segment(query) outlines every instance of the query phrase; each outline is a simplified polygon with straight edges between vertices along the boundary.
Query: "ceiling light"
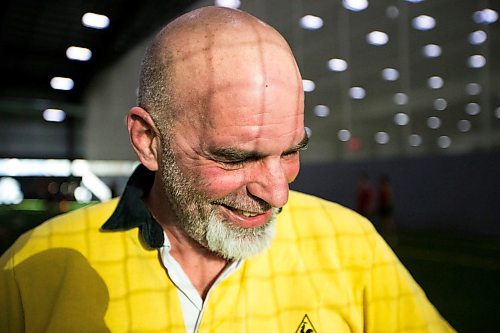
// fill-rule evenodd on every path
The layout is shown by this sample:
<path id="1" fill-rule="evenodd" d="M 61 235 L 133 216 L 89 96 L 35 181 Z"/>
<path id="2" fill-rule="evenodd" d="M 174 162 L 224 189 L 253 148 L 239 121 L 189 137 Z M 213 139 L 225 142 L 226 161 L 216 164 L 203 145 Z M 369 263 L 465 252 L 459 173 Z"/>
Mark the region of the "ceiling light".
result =
<path id="1" fill-rule="evenodd" d="M 83 61 L 87 61 L 91 59 L 92 55 L 92 53 L 90 49 L 81 47 L 71 46 L 66 50 L 66 54 L 69 59 L 74 60 Z"/>
<path id="2" fill-rule="evenodd" d="M 393 68 L 386 68 L 382 70 L 382 76 L 384 80 L 389 81 L 394 81 L 398 79 L 399 77 L 399 71 Z"/>
<path id="3" fill-rule="evenodd" d="M 473 55 L 468 58 L 468 66 L 471 68 L 480 68 L 484 67 L 486 63 L 486 59 L 484 56 L 480 55 Z"/>
<path id="4" fill-rule="evenodd" d="M 316 105 L 313 110 L 314 114 L 319 117 L 326 117 L 330 114 L 330 110 L 327 106 L 323 105 Z"/>
<path id="5" fill-rule="evenodd" d="M 100 29 L 104 29 L 108 27 L 110 22 L 109 18 L 107 16 L 89 12 L 85 13 L 82 17 L 82 24 L 87 27 L 91 28 Z"/>
<path id="6" fill-rule="evenodd" d="M 441 55 L 442 51 L 440 46 L 435 44 L 428 44 L 424 46 L 422 50 L 424 56 L 428 58 L 433 58 L 438 57 Z"/>
<path id="7" fill-rule="evenodd" d="M 345 142 L 350 140 L 351 136 L 351 132 L 349 130 L 345 129 L 342 129 L 338 131 L 338 136 L 339 140 Z"/>
<path id="8" fill-rule="evenodd" d="M 422 139 L 420 135 L 416 134 L 411 134 L 408 139 L 410 145 L 414 147 L 420 146 L 422 143 Z"/>
<path id="9" fill-rule="evenodd" d="M 366 39 L 369 44 L 377 46 L 385 45 L 389 41 L 389 37 L 386 33 L 379 31 L 373 31 L 368 34 L 367 33 Z"/>
<path id="10" fill-rule="evenodd" d="M 389 134 L 381 131 L 382 132 L 377 132 L 375 135 L 375 139 L 376 143 L 381 144 L 386 144 L 389 142 L 390 138 Z"/>
<path id="11" fill-rule="evenodd" d="M 450 147 L 451 143 L 451 139 L 447 136 L 440 136 L 438 139 L 438 146 L 441 148 L 445 149 Z"/>
<path id="12" fill-rule="evenodd" d="M 229 8 L 238 9 L 240 6 L 241 5 L 240 0 L 215 0 L 215 5 L 221 7 L 225 7 Z"/>
<path id="13" fill-rule="evenodd" d="M 300 19 L 300 26 L 305 29 L 310 30 L 315 30 L 320 29 L 323 25 L 323 21 L 320 17 L 311 15 L 306 15 Z"/>
<path id="14" fill-rule="evenodd" d="M 349 10 L 357 12 L 366 9 L 368 6 L 368 1 L 366 0 L 343 0 L 342 3 L 344 7 L 345 8 Z"/>
<path id="15" fill-rule="evenodd" d="M 433 105 L 435 110 L 442 111 L 446 109 L 447 107 L 447 101 L 443 98 L 438 98 L 434 100 Z"/>
<path id="16" fill-rule="evenodd" d="M 498 19 L 498 13 L 494 10 L 487 8 L 480 11 L 476 11 L 473 15 L 473 19 L 476 23 L 489 24 L 496 22 Z"/>
<path id="17" fill-rule="evenodd" d="M 351 87 L 349 90 L 349 94 L 352 99 L 356 99 L 359 100 L 365 98 L 366 94 L 366 92 L 364 88 L 360 87 Z"/>
<path id="18" fill-rule="evenodd" d="M 340 72 L 345 71 L 348 67 L 348 65 L 346 61 L 342 59 L 337 58 L 333 58 L 328 61 L 328 68 L 332 71 Z"/>
<path id="19" fill-rule="evenodd" d="M 72 89 L 74 86 L 74 82 L 72 79 L 64 77 L 55 77 L 51 79 L 50 84 L 53 89 L 59 90 L 63 90 L 67 91 Z"/>
<path id="20" fill-rule="evenodd" d="M 412 24 L 415 29 L 423 31 L 430 30 L 434 28 L 436 24 L 436 22 L 434 18 L 430 16 L 426 15 L 421 15 L 416 17 L 412 20 Z"/>
<path id="21" fill-rule="evenodd" d="M 77 202 L 83 203 L 87 203 L 91 201 L 92 199 L 92 194 L 86 187 L 82 186 L 78 186 L 75 190 L 74 192 L 74 196 Z"/>
<path id="22" fill-rule="evenodd" d="M 21 188 L 19 181 L 14 178 L 10 177 L 2 177 L 0 180 L 0 205 L 6 205 L 17 204 L 21 203 L 24 198 L 24 195 Z"/>
<path id="23" fill-rule="evenodd" d="M 60 109 L 54 109 L 50 108 L 43 111 L 43 117 L 46 121 L 53 122 L 63 122 L 66 117 L 66 115 L 64 111 Z"/>
<path id="24" fill-rule="evenodd" d="M 477 83 L 468 83 L 466 86 L 466 92 L 470 95 L 478 95 L 481 93 L 482 89 L 481 85 Z"/>
<path id="25" fill-rule="evenodd" d="M 402 93 L 401 92 L 394 94 L 393 99 L 394 103 L 398 105 L 406 105 L 408 102 L 408 96 L 406 93 Z"/>
<path id="26" fill-rule="evenodd" d="M 406 2 L 413 3 L 419 3 L 425 1 L 423 0 L 406 0 Z"/>
<path id="27" fill-rule="evenodd" d="M 438 89 L 442 88 L 444 84 L 444 80 L 441 77 L 437 76 L 433 76 L 429 78 L 427 82 L 429 87 L 432 89 Z"/>
<path id="28" fill-rule="evenodd" d="M 477 30 L 469 34 L 469 35 L 468 39 L 470 44 L 477 45 L 479 45 L 483 43 L 487 40 L 487 33 L 481 30 Z"/>
<path id="29" fill-rule="evenodd" d="M 437 129 L 441 126 L 441 122 L 440 118 L 434 116 L 427 118 L 427 124 L 429 128 L 433 129 Z"/>
<path id="30" fill-rule="evenodd" d="M 466 132 L 470 131 L 471 127 L 471 122 L 467 120 L 459 120 L 457 124 L 457 128 L 462 132 Z"/>
<path id="31" fill-rule="evenodd" d="M 409 116 L 405 113 L 397 113 L 394 117 L 394 121 L 397 125 L 402 126 L 406 125 L 408 124 L 410 120 Z"/>
<path id="32" fill-rule="evenodd" d="M 307 138 L 311 138 L 312 134 L 312 129 L 306 126 L 307 127 L 304 127 L 306 134 Z"/>
<path id="33" fill-rule="evenodd" d="M 397 6 L 391 5 L 386 8 L 386 16 L 389 18 L 394 19 L 398 17 L 399 15 L 399 8 L 398 10 Z"/>
<path id="34" fill-rule="evenodd" d="M 480 113 L 481 107 L 478 103 L 471 102 L 466 104 L 465 109 L 466 113 L 473 116 L 477 115 Z"/>
<path id="35" fill-rule="evenodd" d="M 311 92 L 315 90 L 315 84 L 312 80 L 308 80 L 304 79 L 302 80 L 303 86 L 303 88 L 305 92 Z"/>

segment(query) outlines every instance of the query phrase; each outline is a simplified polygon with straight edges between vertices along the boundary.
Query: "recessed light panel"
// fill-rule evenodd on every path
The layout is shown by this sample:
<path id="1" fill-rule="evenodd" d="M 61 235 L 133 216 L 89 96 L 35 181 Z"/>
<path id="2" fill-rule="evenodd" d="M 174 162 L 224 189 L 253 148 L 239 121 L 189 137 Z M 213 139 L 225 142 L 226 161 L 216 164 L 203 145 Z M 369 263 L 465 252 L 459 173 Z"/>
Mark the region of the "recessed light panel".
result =
<path id="1" fill-rule="evenodd" d="M 428 44 L 423 47 L 422 52 L 424 56 L 425 57 L 430 58 L 434 58 L 438 57 L 442 54 L 442 50 L 440 46 L 436 44 Z"/>
<path id="2" fill-rule="evenodd" d="M 66 54 L 69 59 L 74 60 L 83 61 L 87 61 L 91 59 L 92 55 L 92 53 L 90 49 L 81 47 L 71 46 L 66 50 Z"/>
<path id="3" fill-rule="evenodd" d="M 63 122 L 66 117 L 66 115 L 64 111 L 60 109 L 55 109 L 51 108 L 44 110 L 43 117 L 46 121 L 53 122 Z"/>
<path id="4" fill-rule="evenodd" d="M 216 0 L 215 3 L 216 6 L 223 7 L 231 8 L 236 9 L 240 7 L 241 5 L 241 4 L 240 0 Z"/>
<path id="5" fill-rule="evenodd" d="M 352 99 L 360 100 L 361 99 L 365 98 L 366 94 L 366 92 L 364 88 L 360 87 L 351 87 L 349 90 L 349 94 Z"/>
<path id="6" fill-rule="evenodd" d="M 355 11 L 355 12 L 364 10 L 365 9 L 368 7 L 368 1 L 366 0 L 343 0 L 342 3 L 344 7 L 345 8 L 351 11 Z"/>
<path id="7" fill-rule="evenodd" d="M 320 29 L 323 25 L 323 21 L 320 17 L 312 15 L 306 15 L 300 19 L 300 26 L 305 29 L 310 30 L 315 30 Z"/>
<path id="8" fill-rule="evenodd" d="M 89 13 L 85 13 L 82 17 L 82 24 L 87 27 L 97 29 L 104 29 L 108 27 L 110 23 L 110 21 L 108 17 L 104 15 L 88 12 Z"/>
<path id="9" fill-rule="evenodd" d="M 338 131 L 338 139 L 341 141 L 345 142 L 350 140 L 351 136 L 351 132 L 349 130 L 345 129 L 342 129 Z"/>
<path id="10" fill-rule="evenodd" d="M 398 79 L 399 77 L 399 71 L 393 68 L 384 68 L 382 71 L 382 76 L 384 80 L 389 81 L 394 81 Z"/>
<path id="11" fill-rule="evenodd" d="M 73 89 L 74 85 L 74 81 L 70 78 L 62 77 L 55 77 L 51 79 L 50 84 L 53 89 L 67 91 Z"/>
<path id="12" fill-rule="evenodd" d="M 379 46 L 381 46 L 387 44 L 389 40 L 389 36 L 385 33 L 380 31 L 371 31 L 366 37 L 367 42 L 372 45 Z"/>
<path id="13" fill-rule="evenodd" d="M 430 16 L 426 15 L 421 15 L 416 17 L 412 20 L 412 24 L 415 29 L 423 31 L 429 30 L 433 29 L 436 25 L 436 22 L 434 18 Z"/>
<path id="14" fill-rule="evenodd" d="M 328 68 L 332 71 L 340 72 L 345 71 L 348 67 L 348 65 L 346 61 L 342 59 L 337 58 L 333 58 L 328 61 Z"/>
<path id="15" fill-rule="evenodd" d="M 302 80 L 303 86 L 303 88 L 305 92 L 310 92 L 314 91 L 316 86 L 314 82 L 311 80 L 304 79 Z"/>

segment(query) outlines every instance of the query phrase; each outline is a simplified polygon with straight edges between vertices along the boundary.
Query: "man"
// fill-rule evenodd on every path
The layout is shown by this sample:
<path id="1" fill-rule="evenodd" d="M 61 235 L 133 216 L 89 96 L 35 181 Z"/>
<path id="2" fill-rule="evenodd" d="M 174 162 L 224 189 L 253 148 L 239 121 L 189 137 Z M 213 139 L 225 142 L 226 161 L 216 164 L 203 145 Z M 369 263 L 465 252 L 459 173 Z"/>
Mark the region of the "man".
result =
<path id="1" fill-rule="evenodd" d="M 237 10 L 208 7 L 185 14 L 171 23 L 158 34 L 147 51 L 142 68 L 138 105 L 128 112 L 128 128 L 132 145 L 142 165 L 132 175 L 121 199 L 93 206 L 55 218 L 20 238 L 2 259 L 0 281 L 1 331 L 111 332 L 328 332 L 451 331 L 394 255 L 364 218 L 338 205 L 299 193 L 289 193 L 288 185 L 299 172 L 299 152 L 307 143 L 303 121 L 303 91 L 299 71 L 287 43 L 274 29 L 252 16 Z"/>

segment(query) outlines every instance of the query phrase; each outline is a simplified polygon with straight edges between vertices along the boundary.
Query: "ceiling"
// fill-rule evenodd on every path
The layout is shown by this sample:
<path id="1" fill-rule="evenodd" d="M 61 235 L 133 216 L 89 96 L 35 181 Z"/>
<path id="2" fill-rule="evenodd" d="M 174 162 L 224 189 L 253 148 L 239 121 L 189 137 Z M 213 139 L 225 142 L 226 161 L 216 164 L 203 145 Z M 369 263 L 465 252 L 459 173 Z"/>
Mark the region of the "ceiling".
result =
<path id="1" fill-rule="evenodd" d="M 305 1 L 301 0 L 241 0 L 241 8 L 261 18 L 275 27 L 287 38 L 296 56 L 304 78 L 315 82 L 315 90 L 306 93 L 306 124 L 312 131 L 312 145 L 304 157 L 311 161 L 452 152 L 466 152 L 500 148 L 500 20 L 487 24 L 474 21 L 474 13 L 487 7 L 500 13 L 500 0 L 427 0 L 423 1 L 387 0 L 371 0 L 367 9 L 357 12 L 347 10 L 340 0 Z M 18 119 L 9 124 L 9 133 L 26 133 L 30 130 L 12 128 L 31 115 L 43 123 L 40 113 L 45 105 L 63 104 L 81 119 L 85 118 L 85 96 L 92 81 L 104 69 L 167 21 L 192 6 L 211 4 L 211 1 L 123 0 L 79 0 L 67 1 L 3 0 L 0 16 L 0 115 Z M 0 157 L 64 157 L 83 156 L 79 151 L 64 149 L 54 154 L 37 147 L 36 154 L 13 153 L 14 149 L 2 149 L 2 145 L 13 143 L 15 139 L 2 136 L 5 127 L 0 121 Z M 80 21 L 86 11 L 107 15 L 112 23 L 107 29 L 99 30 L 84 27 Z M 87 62 L 68 60 L 65 49 L 73 45 L 92 49 L 92 59 Z M 76 84 L 70 92 L 51 89 L 50 79 L 55 76 L 71 77 Z M 316 30 L 302 29 L 298 22 L 305 14 L 321 17 L 324 25 Z M 414 28 L 412 22 L 419 15 L 427 15 L 435 19 L 435 27 L 422 31 Z M 387 33 L 388 43 L 378 46 L 367 44 L 367 33 L 381 31 Z M 332 57 L 346 61 L 347 70 L 337 72 L 328 69 L 327 63 Z M 429 59 L 423 55 L 423 49 L 428 43 L 441 46 L 441 55 Z M 474 55 L 483 56 L 487 64 L 478 68 L 469 68 L 468 61 Z M 473 31 L 483 31 L 487 37 L 483 43 L 473 44 L 468 40 Z M 387 68 L 397 69 L 399 76 L 393 81 L 383 80 L 382 71 Z M 362 88 L 365 96 L 359 100 L 350 96 L 353 87 Z M 430 77 L 439 77 L 433 81 L 437 86 L 429 87 Z M 79 127 L 69 122 L 69 132 Z M 318 104 L 323 113 L 314 112 Z M 436 117 L 439 126 L 432 125 Z"/>
<path id="2" fill-rule="evenodd" d="M 0 99 L 49 99 L 63 102 L 80 103 L 88 85 L 97 73 L 125 53 L 139 41 L 149 35 L 159 27 L 195 1 L 186 0 L 143 0 L 139 1 L 123 0 L 72 0 L 68 1 L 52 0 L 3 0 L 0 13 L 0 70 L 2 77 L 0 84 Z M 110 20 L 109 28 L 99 30 L 83 26 L 82 17 L 87 11 L 108 16 Z M 92 58 L 86 62 L 70 60 L 66 57 L 66 49 L 71 46 L 85 47 L 92 51 Z M 76 83 L 70 92 L 51 89 L 50 80 L 56 76 L 69 77 Z"/>
<path id="3" fill-rule="evenodd" d="M 304 156 L 313 161 L 320 161 L 422 154 L 463 153 L 500 148 L 500 22 L 497 17 L 492 23 L 477 22 L 477 12 L 488 8 L 493 16 L 500 11 L 500 1 L 454 0 L 414 1 L 392 0 L 369 1 L 367 9 L 358 12 L 347 10 L 340 1 L 291 1 L 287 8 L 281 0 L 281 8 L 274 2 L 265 5 L 249 4 L 243 8 L 256 13 L 264 13 L 263 17 L 285 35 L 294 49 L 303 77 L 315 82 L 315 90 L 306 93 L 306 125 L 312 129 L 313 146 Z M 317 30 L 302 29 L 297 22 L 305 15 L 313 15 L 322 18 L 324 24 Z M 387 33 L 388 43 L 381 45 L 369 45 L 367 35 L 374 31 Z M 434 26 L 426 31 L 414 28 L 414 19 L 424 15 L 434 19 Z M 327 64 L 331 58 L 346 60 L 347 70 L 338 72 L 329 70 Z M 439 45 L 442 54 L 436 57 L 425 57 L 423 51 L 427 44 Z M 395 81 L 384 80 L 382 73 L 385 68 L 397 69 L 399 76 Z M 482 31 L 487 40 L 474 44 L 470 42 L 471 33 Z M 365 96 L 359 100 L 349 95 L 353 87 L 362 88 Z M 469 66 L 469 59 L 485 59 L 485 65 L 475 68 Z M 321 108 L 319 114 L 314 113 L 317 105 L 327 106 Z"/>

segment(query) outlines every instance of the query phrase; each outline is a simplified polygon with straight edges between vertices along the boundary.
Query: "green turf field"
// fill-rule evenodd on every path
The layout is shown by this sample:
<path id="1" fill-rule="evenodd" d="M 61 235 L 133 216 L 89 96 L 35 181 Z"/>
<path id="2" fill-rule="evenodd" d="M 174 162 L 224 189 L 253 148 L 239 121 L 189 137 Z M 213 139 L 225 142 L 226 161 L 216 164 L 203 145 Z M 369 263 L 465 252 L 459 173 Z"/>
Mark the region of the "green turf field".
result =
<path id="1" fill-rule="evenodd" d="M 500 238 L 462 236 L 457 235 L 451 236 L 426 232 L 399 232 L 397 236 L 387 237 L 388 241 L 401 260 L 426 292 L 429 298 L 447 320 L 460 332 L 499 332 L 498 323 L 500 316 Z"/>

